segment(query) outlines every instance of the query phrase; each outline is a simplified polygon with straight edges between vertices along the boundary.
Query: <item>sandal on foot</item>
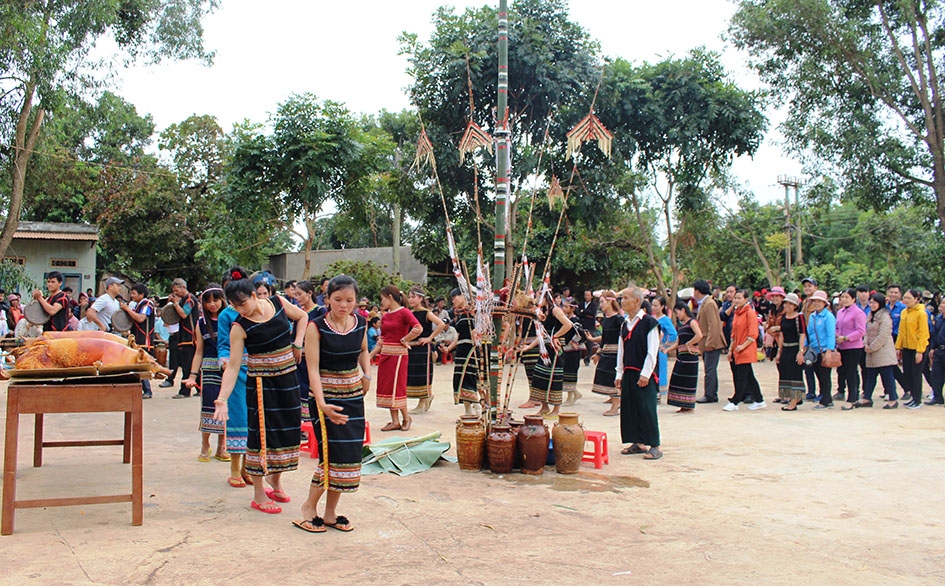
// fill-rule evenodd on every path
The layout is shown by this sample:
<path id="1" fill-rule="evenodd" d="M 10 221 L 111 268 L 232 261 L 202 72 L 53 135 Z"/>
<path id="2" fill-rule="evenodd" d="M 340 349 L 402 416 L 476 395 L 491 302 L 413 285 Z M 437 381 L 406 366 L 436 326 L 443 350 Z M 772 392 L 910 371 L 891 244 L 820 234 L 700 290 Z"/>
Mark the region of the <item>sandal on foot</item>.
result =
<path id="1" fill-rule="evenodd" d="M 231 487 L 238 488 L 246 487 L 247 485 L 243 478 L 239 477 L 228 477 L 228 482 Z"/>
<path id="2" fill-rule="evenodd" d="M 260 504 L 255 501 L 251 501 L 251 507 L 261 512 L 269 514 L 278 514 L 282 512 L 282 508 L 278 506 L 271 500 L 264 503 Z"/>
<path id="3" fill-rule="evenodd" d="M 325 524 L 322 518 L 317 516 L 309 520 L 293 520 L 292 524 L 296 527 L 304 531 L 311 533 L 322 533 L 327 531 Z"/>
<path id="4" fill-rule="evenodd" d="M 335 523 L 329 523 L 325 522 L 324 525 L 331 528 L 344 532 L 349 532 L 354 530 L 354 528 L 346 517 L 341 515 L 337 515 Z"/>
<path id="5" fill-rule="evenodd" d="M 400 430 L 402 426 L 398 423 L 394 423 L 392 422 L 388 424 L 381 428 L 381 431 L 393 431 Z"/>
<path id="6" fill-rule="evenodd" d="M 608 410 L 602 413 L 602 415 L 606 417 L 610 417 L 617 416 L 620 414 L 619 410 L 616 411 L 612 410 Z"/>
<path id="7" fill-rule="evenodd" d="M 267 497 L 274 501 L 282 503 L 287 503 L 291 501 L 290 497 L 283 491 L 270 488 L 266 488 L 265 493 Z"/>
<path id="8" fill-rule="evenodd" d="M 209 453 L 203 454 L 205 453 L 202 453 L 198 456 L 197 460 L 200 462 L 210 462 L 210 455 Z"/>
<path id="9" fill-rule="evenodd" d="M 656 460 L 661 458 L 663 454 L 657 447 L 652 447 L 648 450 L 647 450 L 642 459 L 649 460 Z"/>
<path id="10" fill-rule="evenodd" d="M 219 461 L 226 462 L 227 462 L 231 461 L 231 457 L 227 454 L 225 455 L 214 455 L 213 458 Z"/>
<path id="11" fill-rule="evenodd" d="M 646 452 L 642 447 L 636 444 L 632 444 L 632 445 L 628 447 L 621 450 L 621 454 L 625 455 L 638 454 L 642 454 Z"/>
<path id="12" fill-rule="evenodd" d="M 795 405 L 794 407 L 786 406 L 782 406 L 781 409 L 783 411 L 797 411 L 797 406 Z"/>

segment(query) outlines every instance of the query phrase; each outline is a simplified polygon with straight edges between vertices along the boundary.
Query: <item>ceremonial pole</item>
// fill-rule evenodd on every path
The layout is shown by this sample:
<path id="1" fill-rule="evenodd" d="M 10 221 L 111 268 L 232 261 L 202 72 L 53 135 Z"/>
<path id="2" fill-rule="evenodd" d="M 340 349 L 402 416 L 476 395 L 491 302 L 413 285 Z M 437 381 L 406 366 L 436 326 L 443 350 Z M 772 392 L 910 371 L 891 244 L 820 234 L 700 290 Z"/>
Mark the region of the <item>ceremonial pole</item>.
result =
<path id="1" fill-rule="evenodd" d="M 504 285 L 506 274 L 506 237 L 510 187 L 510 132 L 507 112 L 508 96 L 508 0 L 499 0 L 498 25 L 498 69 L 496 122 L 494 132 L 496 143 L 496 196 L 495 219 L 494 256 L 492 276 L 492 289 L 496 294 Z M 486 418 L 487 422 L 495 416 L 498 399 L 499 361 L 496 350 L 502 351 L 500 341 L 502 329 L 502 318 L 496 315 L 494 322 L 496 337 L 488 354 L 489 359 L 490 415 Z"/>

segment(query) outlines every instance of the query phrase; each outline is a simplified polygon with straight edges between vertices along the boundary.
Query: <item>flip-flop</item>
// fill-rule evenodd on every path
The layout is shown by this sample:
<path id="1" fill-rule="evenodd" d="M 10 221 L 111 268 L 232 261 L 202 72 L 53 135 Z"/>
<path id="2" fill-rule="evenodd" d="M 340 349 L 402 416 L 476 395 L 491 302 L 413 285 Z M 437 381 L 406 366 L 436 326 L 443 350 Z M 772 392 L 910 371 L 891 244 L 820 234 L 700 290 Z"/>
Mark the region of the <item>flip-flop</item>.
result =
<path id="1" fill-rule="evenodd" d="M 200 462 L 210 462 L 210 455 L 208 454 L 200 454 L 197 459 Z"/>
<path id="2" fill-rule="evenodd" d="M 632 445 L 626 448 L 622 449 L 620 453 L 624 455 L 638 454 L 642 454 L 646 452 L 646 451 L 636 444 L 632 444 Z"/>
<path id="3" fill-rule="evenodd" d="M 322 533 L 327 531 L 325 524 L 322 518 L 317 516 L 309 520 L 293 520 L 291 524 L 302 530 L 311 533 Z"/>
<path id="4" fill-rule="evenodd" d="M 266 488 L 265 491 L 266 496 L 274 501 L 282 503 L 287 503 L 291 501 L 290 497 L 283 491 L 270 488 Z"/>
<path id="5" fill-rule="evenodd" d="M 354 527 L 351 526 L 349 520 L 345 516 L 337 515 L 335 523 L 329 523 L 325 522 L 324 525 L 331 528 L 344 532 L 349 532 L 354 530 Z"/>
<path id="6" fill-rule="evenodd" d="M 228 477 L 228 482 L 231 487 L 238 488 L 246 487 L 247 486 L 244 480 L 240 477 Z"/>
<path id="7" fill-rule="evenodd" d="M 271 514 L 278 514 L 282 512 L 282 507 L 276 506 L 274 502 L 270 500 L 265 503 L 261 505 L 255 502 L 256 501 L 251 501 L 252 508 L 264 513 Z M 270 507 L 268 508 L 262 508 L 264 507 Z"/>
<path id="8" fill-rule="evenodd" d="M 244 473 L 241 476 L 245 483 L 250 486 L 254 485 L 254 482 L 251 475 Z"/>
<path id="9" fill-rule="evenodd" d="M 648 450 L 647 450 L 642 459 L 649 460 L 656 460 L 661 458 L 663 454 L 657 447 L 652 447 Z"/>
<path id="10" fill-rule="evenodd" d="M 225 456 L 214 455 L 213 458 L 219 461 L 226 462 L 227 462 L 231 461 L 231 457 L 228 455 L 224 457 Z"/>

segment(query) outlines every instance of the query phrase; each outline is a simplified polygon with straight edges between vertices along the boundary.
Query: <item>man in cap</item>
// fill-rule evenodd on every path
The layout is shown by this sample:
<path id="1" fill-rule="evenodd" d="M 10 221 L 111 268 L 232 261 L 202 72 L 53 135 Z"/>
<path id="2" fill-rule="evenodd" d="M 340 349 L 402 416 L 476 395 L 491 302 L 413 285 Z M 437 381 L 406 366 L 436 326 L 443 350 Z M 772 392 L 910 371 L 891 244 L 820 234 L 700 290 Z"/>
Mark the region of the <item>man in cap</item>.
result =
<path id="1" fill-rule="evenodd" d="M 184 385 L 184 381 L 190 377 L 191 367 L 195 352 L 195 336 L 197 317 L 197 299 L 187 290 L 187 282 L 181 278 L 176 278 L 172 283 L 172 293 L 168 298 L 168 302 L 174 309 L 180 317 L 177 345 L 178 349 L 178 364 L 181 370 L 181 380 L 178 394 L 171 397 L 175 399 L 190 397 L 190 388 Z M 201 393 L 196 391 L 197 396 Z"/>
<path id="2" fill-rule="evenodd" d="M 120 304 L 118 300 L 124 280 L 114 277 L 109 277 L 105 282 L 105 294 L 98 297 L 92 305 L 86 310 L 85 325 L 80 324 L 80 329 L 98 329 L 104 332 L 109 331 L 111 326 L 111 319 L 113 314 L 120 309 Z"/>

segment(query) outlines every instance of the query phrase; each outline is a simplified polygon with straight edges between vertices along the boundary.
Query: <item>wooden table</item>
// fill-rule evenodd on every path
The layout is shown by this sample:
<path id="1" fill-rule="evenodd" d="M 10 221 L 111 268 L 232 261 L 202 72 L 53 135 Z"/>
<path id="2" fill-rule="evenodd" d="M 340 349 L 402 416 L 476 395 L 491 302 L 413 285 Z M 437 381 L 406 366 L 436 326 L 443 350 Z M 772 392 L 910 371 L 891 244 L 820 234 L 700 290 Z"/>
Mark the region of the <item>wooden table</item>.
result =
<path id="1" fill-rule="evenodd" d="M 15 509 L 123 502 L 132 502 L 132 525 L 141 526 L 143 517 L 142 410 L 142 388 L 139 381 L 132 382 L 126 377 L 101 377 L 101 381 L 46 383 L 27 382 L 23 383 L 12 382 L 8 385 L 3 473 L 2 523 L 0 534 L 7 535 L 13 533 Z M 42 451 L 44 447 L 62 447 L 123 445 L 123 463 L 131 463 L 132 489 L 129 494 L 20 500 L 15 499 L 19 418 L 21 414 L 35 414 L 33 462 L 34 467 L 42 466 Z M 95 413 L 100 412 L 124 412 L 124 434 L 122 439 L 103 440 L 43 441 L 43 419 L 45 413 Z"/>

